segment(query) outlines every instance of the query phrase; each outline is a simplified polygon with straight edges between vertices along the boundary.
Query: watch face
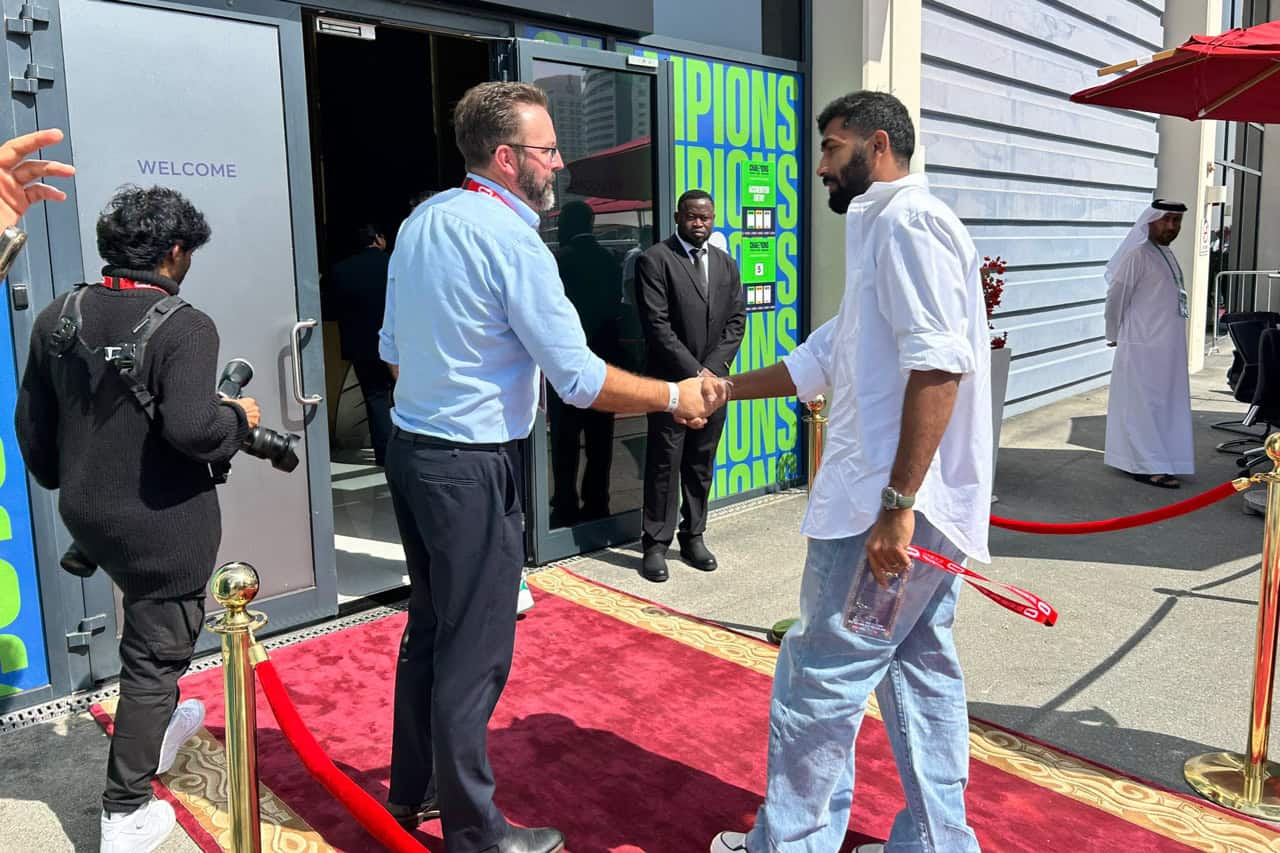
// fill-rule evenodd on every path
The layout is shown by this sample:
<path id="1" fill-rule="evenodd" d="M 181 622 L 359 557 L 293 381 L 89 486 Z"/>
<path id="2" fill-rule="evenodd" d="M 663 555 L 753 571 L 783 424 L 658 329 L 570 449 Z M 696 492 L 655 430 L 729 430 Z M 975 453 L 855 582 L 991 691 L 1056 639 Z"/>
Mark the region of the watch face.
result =
<path id="1" fill-rule="evenodd" d="M 891 509 L 897 507 L 897 492 L 891 487 L 887 487 L 882 490 L 881 497 L 881 502 L 883 507 Z"/>

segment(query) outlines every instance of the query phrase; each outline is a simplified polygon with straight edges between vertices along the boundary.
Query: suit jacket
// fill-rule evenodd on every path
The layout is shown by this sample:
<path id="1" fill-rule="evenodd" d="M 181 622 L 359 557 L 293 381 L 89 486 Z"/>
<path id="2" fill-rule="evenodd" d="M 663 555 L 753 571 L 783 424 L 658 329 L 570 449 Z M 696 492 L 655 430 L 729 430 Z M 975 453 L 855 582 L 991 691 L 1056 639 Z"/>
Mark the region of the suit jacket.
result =
<path id="1" fill-rule="evenodd" d="M 350 361 L 379 358 L 378 337 L 383 321 L 385 309 L 389 254 L 376 248 L 368 247 L 334 265 L 323 287 L 332 316 L 339 324 L 342 357 Z"/>
<path id="2" fill-rule="evenodd" d="M 730 255 L 707 243 L 708 282 L 706 297 L 696 279 L 693 263 L 675 234 L 668 239 L 649 248 L 637 259 L 635 274 L 638 307 L 646 343 L 647 373 L 655 378 L 677 381 L 697 375 L 705 367 L 718 376 L 727 376 L 742 340 L 745 328 L 745 303 L 737 264 Z"/>

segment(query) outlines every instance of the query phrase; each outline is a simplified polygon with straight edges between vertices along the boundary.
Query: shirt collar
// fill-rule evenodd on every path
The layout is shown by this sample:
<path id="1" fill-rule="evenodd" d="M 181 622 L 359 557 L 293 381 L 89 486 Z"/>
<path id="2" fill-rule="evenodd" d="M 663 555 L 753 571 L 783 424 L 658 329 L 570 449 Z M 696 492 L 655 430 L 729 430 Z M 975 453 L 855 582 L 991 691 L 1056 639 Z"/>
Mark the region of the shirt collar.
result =
<path id="1" fill-rule="evenodd" d="M 677 232 L 675 236 L 685 251 L 686 256 L 691 257 L 695 247 L 690 243 L 685 240 Z M 704 252 L 708 246 L 705 242 L 701 248 Z"/>
<path id="2" fill-rule="evenodd" d="M 488 187 L 498 193 L 525 222 L 532 228 L 537 229 L 541 219 L 540 214 L 533 210 L 530 206 L 517 196 L 499 184 L 488 178 L 468 171 L 467 177 Z"/>
<path id="3" fill-rule="evenodd" d="M 864 212 L 873 207 L 881 207 L 886 204 L 901 190 L 913 187 L 929 188 L 926 175 L 922 173 L 913 173 L 893 181 L 873 182 L 865 193 L 852 201 L 849 212 Z"/>

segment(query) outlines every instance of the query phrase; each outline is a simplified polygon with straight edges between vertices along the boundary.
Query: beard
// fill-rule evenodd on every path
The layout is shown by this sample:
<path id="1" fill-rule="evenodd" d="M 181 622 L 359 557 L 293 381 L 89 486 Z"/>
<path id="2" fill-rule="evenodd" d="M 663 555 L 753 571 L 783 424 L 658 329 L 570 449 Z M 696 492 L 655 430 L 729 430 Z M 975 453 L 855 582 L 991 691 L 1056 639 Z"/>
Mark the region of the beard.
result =
<path id="1" fill-rule="evenodd" d="M 824 179 L 824 184 L 834 184 L 836 188 L 829 194 L 828 203 L 830 208 L 838 214 L 845 214 L 853 199 L 865 193 L 871 185 L 870 168 L 864 153 L 860 151 L 854 153 L 836 177 Z"/>
<path id="2" fill-rule="evenodd" d="M 531 206 L 538 212 L 544 212 L 552 208 L 555 204 L 555 173 L 550 174 L 545 181 L 539 181 L 532 171 L 524 168 L 523 163 L 517 178 L 517 186 L 529 201 Z"/>

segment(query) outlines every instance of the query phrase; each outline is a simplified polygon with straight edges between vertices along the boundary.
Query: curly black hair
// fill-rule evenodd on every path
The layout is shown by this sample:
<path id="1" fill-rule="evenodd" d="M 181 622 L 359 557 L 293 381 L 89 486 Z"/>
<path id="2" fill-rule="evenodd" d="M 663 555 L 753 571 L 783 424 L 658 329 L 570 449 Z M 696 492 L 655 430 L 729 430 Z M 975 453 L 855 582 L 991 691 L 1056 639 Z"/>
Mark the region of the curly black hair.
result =
<path id="1" fill-rule="evenodd" d="M 157 186 L 146 189 L 130 185 L 119 189 L 99 216 L 96 227 L 97 243 L 99 254 L 109 265 L 134 270 L 154 271 L 174 245 L 181 245 L 185 251 L 194 251 L 207 243 L 211 236 L 211 229 L 204 217 L 186 198 L 173 189 Z"/>
<path id="2" fill-rule="evenodd" d="M 908 164 L 915 150 L 915 133 L 909 112 L 901 101 L 890 93 L 862 90 L 847 94 L 830 102 L 821 112 L 817 119 L 817 129 L 821 134 L 833 119 L 840 118 L 844 128 L 852 130 L 865 139 L 870 137 L 876 130 L 884 130 L 895 158 L 902 165 Z"/>

